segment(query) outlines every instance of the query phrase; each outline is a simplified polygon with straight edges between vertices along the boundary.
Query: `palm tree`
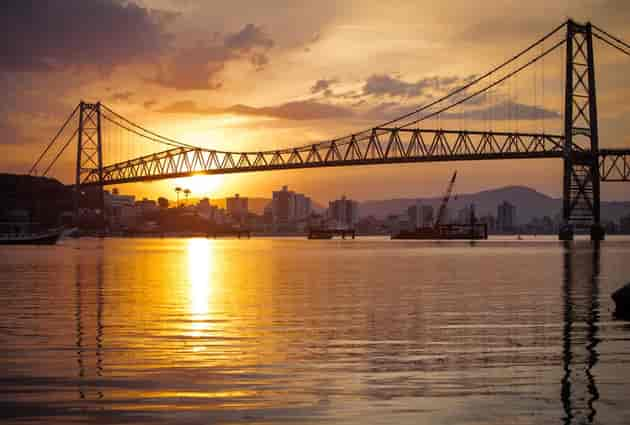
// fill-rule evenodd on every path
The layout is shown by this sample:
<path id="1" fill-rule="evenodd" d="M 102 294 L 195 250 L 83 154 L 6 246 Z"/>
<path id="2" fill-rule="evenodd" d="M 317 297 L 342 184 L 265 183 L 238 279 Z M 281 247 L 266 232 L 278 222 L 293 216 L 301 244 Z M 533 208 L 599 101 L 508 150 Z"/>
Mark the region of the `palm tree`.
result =
<path id="1" fill-rule="evenodd" d="M 188 198 L 191 192 L 191 190 L 187 188 L 182 192 L 184 192 L 186 200 L 187 203 L 188 199 Z"/>
<path id="2" fill-rule="evenodd" d="M 181 187 L 177 187 L 176 186 L 175 191 L 177 195 L 177 201 L 176 206 L 179 207 L 179 194 L 182 190 L 182 188 Z"/>

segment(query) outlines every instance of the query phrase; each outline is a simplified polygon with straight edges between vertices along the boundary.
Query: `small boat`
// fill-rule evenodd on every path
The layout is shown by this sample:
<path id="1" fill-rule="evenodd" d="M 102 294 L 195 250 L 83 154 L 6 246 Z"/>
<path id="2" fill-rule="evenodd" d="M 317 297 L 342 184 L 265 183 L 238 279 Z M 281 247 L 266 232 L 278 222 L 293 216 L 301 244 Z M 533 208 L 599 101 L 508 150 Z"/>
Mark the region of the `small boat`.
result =
<path id="1" fill-rule="evenodd" d="M 63 231 L 63 228 L 55 228 L 37 232 L 28 232 L 6 233 L 0 233 L 0 245 L 41 245 L 46 244 L 50 245 L 55 244 L 60 237 Z"/>

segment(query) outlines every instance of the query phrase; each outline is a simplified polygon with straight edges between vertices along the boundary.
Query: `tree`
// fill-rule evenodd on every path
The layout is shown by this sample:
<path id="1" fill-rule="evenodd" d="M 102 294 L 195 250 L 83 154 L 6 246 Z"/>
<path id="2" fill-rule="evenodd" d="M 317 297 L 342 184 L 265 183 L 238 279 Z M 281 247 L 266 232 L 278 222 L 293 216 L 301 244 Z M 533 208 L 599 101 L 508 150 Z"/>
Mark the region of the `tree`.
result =
<path id="1" fill-rule="evenodd" d="M 169 205 L 169 200 L 163 197 L 159 197 L 157 201 L 160 208 L 165 209 L 167 209 Z"/>
<path id="2" fill-rule="evenodd" d="M 185 195 L 186 201 L 188 201 L 188 198 L 191 192 L 191 190 L 187 188 L 183 190 Z"/>
<path id="3" fill-rule="evenodd" d="M 176 187 L 175 190 L 177 197 L 177 202 L 176 206 L 179 207 L 179 194 L 182 190 L 182 188 L 180 187 Z"/>

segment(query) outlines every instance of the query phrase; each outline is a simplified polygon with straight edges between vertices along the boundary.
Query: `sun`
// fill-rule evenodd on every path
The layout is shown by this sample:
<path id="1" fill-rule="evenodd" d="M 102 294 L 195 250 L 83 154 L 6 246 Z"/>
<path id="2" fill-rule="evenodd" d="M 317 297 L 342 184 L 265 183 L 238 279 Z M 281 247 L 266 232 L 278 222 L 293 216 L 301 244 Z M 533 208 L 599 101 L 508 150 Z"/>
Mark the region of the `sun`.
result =
<path id="1" fill-rule="evenodd" d="M 224 176 L 222 175 L 195 175 L 190 177 L 177 179 L 173 182 L 174 186 L 180 187 L 183 189 L 189 189 L 191 192 L 190 196 L 194 198 L 207 197 L 214 196 L 223 184 Z"/>

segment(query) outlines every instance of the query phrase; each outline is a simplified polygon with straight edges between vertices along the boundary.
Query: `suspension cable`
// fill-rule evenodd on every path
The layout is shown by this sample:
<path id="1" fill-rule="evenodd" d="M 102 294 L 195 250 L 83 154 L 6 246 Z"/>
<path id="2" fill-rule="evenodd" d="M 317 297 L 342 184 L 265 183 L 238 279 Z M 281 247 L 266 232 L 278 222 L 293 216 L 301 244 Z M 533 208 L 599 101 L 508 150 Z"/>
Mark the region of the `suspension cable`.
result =
<path id="1" fill-rule="evenodd" d="M 111 118 L 106 114 L 101 114 L 102 118 L 121 128 L 148 140 L 173 147 L 184 147 L 188 148 L 199 149 L 200 148 L 190 145 L 163 140 L 162 139 L 142 134 L 138 131 L 124 125 Z M 113 113 L 113 112 L 108 109 L 109 112 Z M 158 134 L 157 137 L 161 137 Z M 130 121 L 129 123 L 133 125 Z M 137 126 L 135 127 L 142 128 Z"/>
<path id="2" fill-rule="evenodd" d="M 40 155 L 33 165 L 29 171 L 29 175 L 33 173 L 33 172 L 39 164 L 40 162 L 56 141 L 59 136 L 61 135 L 65 128 L 74 116 L 79 108 L 81 104 L 77 104 L 77 105 L 53 138 L 42 153 Z"/>
<path id="3" fill-rule="evenodd" d="M 155 139 L 148 137 L 147 138 L 156 142 L 183 147 L 194 148 L 198 147 L 191 145 L 160 135 L 137 124 L 131 121 L 117 113 L 112 110 L 105 105 L 101 104 L 104 109 L 112 114 L 119 119 L 122 120 L 131 126 L 135 127 L 148 134 L 158 139 Z M 131 129 L 111 120 L 110 121 L 128 130 L 133 132 L 139 136 L 146 137 L 146 136 L 132 130 Z"/>
<path id="4" fill-rule="evenodd" d="M 630 52 L 625 50 L 621 47 L 613 43 L 609 40 L 601 36 L 596 33 L 593 33 L 593 36 L 597 38 L 612 47 L 618 50 L 626 55 L 630 56 Z"/>
<path id="5" fill-rule="evenodd" d="M 535 63 L 543 57 L 547 55 L 565 43 L 567 42 L 564 39 L 559 41 L 544 52 L 508 74 L 485 87 L 458 101 L 452 104 L 426 115 L 419 119 L 421 121 L 428 119 L 437 114 L 447 111 L 452 108 L 471 99 L 472 98 L 488 90 L 512 77 L 527 67 Z M 400 128 L 405 128 L 416 123 L 417 122 L 412 121 L 401 126 Z"/>
<path id="6" fill-rule="evenodd" d="M 627 48 L 630 49 L 630 45 L 619 38 L 611 34 L 595 25 L 592 25 L 593 28 L 602 33 L 606 36 L 612 39 Z"/>
<path id="7" fill-rule="evenodd" d="M 385 127 L 391 124 L 409 117 L 419 112 L 421 112 L 436 105 L 453 96 L 462 92 L 493 74 L 504 68 L 508 65 L 517 60 L 534 48 L 543 43 L 551 37 L 561 29 L 566 26 L 566 22 L 565 22 L 528 47 L 524 49 L 506 61 L 466 84 L 454 90 L 442 97 L 409 113 L 403 115 L 378 126 L 379 127 Z"/>
<path id="8" fill-rule="evenodd" d="M 62 148 L 57 154 L 43 173 L 42 176 L 45 176 L 48 172 L 53 166 L 72 141 L 75 136 L 78 132 L 78 126 L 68 139 Z"/>

